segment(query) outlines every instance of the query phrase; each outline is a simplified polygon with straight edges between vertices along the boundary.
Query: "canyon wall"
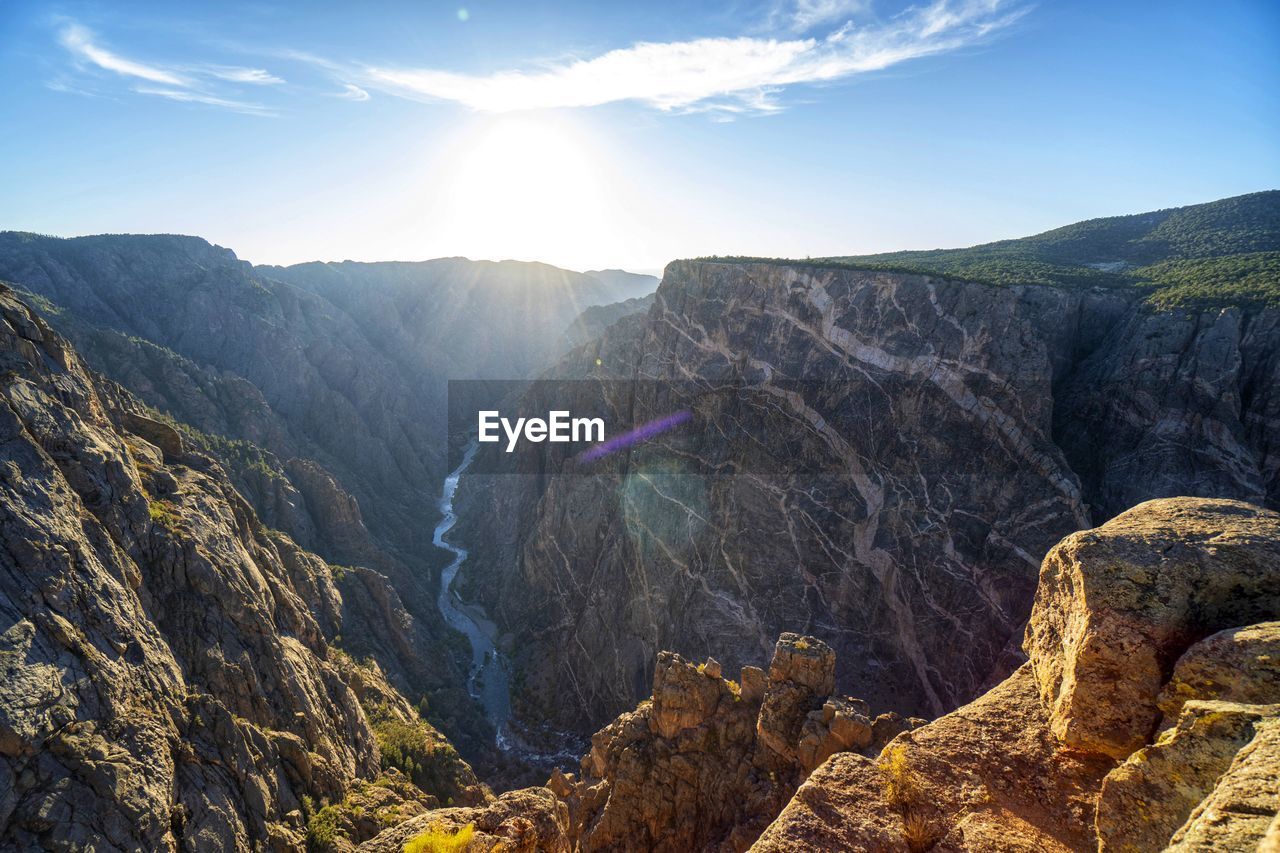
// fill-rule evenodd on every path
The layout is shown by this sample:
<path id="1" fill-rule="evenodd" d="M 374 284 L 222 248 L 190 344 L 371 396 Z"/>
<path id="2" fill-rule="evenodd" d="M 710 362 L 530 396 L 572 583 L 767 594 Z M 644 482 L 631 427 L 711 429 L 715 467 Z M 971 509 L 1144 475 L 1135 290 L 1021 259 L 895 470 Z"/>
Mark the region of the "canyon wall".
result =
<path id="1" fill-rule="evenodd" d="M 561 473 L 554 445 L 526 445 L 513 468 L 529 473 L 464 476 L 459 531 L 471 549 L 464 590 L 495 616 L 513 657 L 522 716 L 585 733 L 646 694 L 658 649 L 718 658 L 730 668 L 767 661 L 774 638 L 785 629 L 811 633 L 837 650 L 837 687 L 882 708 L 930 717 L 951 710 L 1019 665 L 1018 643 L 1035 585 L 1040 556 L 1065 534 L 1104 520 L 1142 499 L 1179 494 L 1231 497 L 1274 507 L 1280 498 L 1280 311 L 1229 308 L 1155 310 L 1138 290 L 986 285 L 907 274 L 784 263 L 681 261 L 669 266 L 650 311 L 624 319 L 564 358 L 545 378 L 575 380 L 582 396 L 605 393 L 607 408 L 628 411 L 637 423 L 689 406 L 695 422 L 628 451 L 602 474 Z M 662 380 L 708 390 L 677 399 Z"/>

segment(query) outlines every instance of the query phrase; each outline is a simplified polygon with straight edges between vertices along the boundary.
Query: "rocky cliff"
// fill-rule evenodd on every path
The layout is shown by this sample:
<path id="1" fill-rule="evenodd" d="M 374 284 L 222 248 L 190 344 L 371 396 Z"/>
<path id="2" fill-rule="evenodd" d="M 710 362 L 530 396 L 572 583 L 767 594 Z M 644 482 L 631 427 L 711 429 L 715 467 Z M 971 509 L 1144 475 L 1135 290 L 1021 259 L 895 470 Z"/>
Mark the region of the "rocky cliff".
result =
<path id="1" fill-rule="evenodd" d="M 461 530 L 473 549 L 463 580 L 510 638 L 523 714 L 585 731 L 646 695 L 658 649 L 718 658 L 731 668 L 763 657 L 781 630 L 804 630 L 838 651 L 837 688 L 905 713 L 932 716 L 952 709 L 1018 666 L 1018 643 L 1035 586 L 1039 556 L 1063 536 L 1153 497 L 1182 494 L 1230 497 L 1275 506 L 1280 499 L 1280 311 L 1227 308 L 1156 308 L 1136 289 L 993 285 L 917 274 L 791 263 L 684 261 L 669 265 L 650 312 L 624 319 L 562 361 L 547 377 L 576 380 L 639 423 L 686 407 L 695 423 L 628 451 L 602 475 L 556 474 L 556 449 L 527 444 L 520 475 L 463 478 Z"/>
<path id="2" fill-rule="evenodd" d="M 1051 851 L 1274 850 L 1280 842 L 1280 662 L 1276 655 L 1280 609 L 1280 515 L 1241 502 L 1179 498 L 1145 503 L 1097 529 L 1069 536 L 1046 556 L 1024 645 L 1030 661 L 974 703 L 894 739 L 875 761 L 854 754 L 837 754 L 807 780 L 752 850 Z"/>
<path id="3" fill-rule="evenodd" d="M 375 656 L 393 680 L 416 699 L 429 693 L 434 714 L 471 756 L 489 761 L 493 734 L 466 694 L 465 651 L 442 624 L 435 606 L 435 575 L 440 553 L 430 542 L 446 455 L 444 406 L 447 379 L 523 376 L 549 359 L 560 336 L 587 304 L 611 298 L 611 287 L 593 278 L 539 264 L 473 262 L 457 259 L 401 264 L 307 264 L 287 268 L 255 267 L 198 238 L 171 236 L 106 236 L 70 239 L 0 233 L 0 277 L 23 289 L 48 322 L 67 335 L 90 363 L 151 407 L 145 416 L 177 431 L 184 445 L 217 458 L 265 525 L 334 563 L 359 567 L 340 576 L 348 622 L 362 621 L 364 628 L 344 632 L 344 646 L 358 657 Z"/>
<path id="4" fill-rule="evenodd" d="M 924 723 L 887 712 L 873 717 L 865 701 L 834 695 L 835 654 L 818 639 L 786 633 L 779 639 L 768 670 L 745 665 L 738 681 L 724 678 L 720 664 L 713 659 L 696 666 L 667 651 L 658 656 L 652 699 L 622 715 L 593 736 L 591 750 L 581 761 L 581 776 L 556 772 L 547 785 L 568 805 L 569 837 L 580 851 L 744 850 L 785 805 L 803 778 L 836 752 L 874 755 L 894 736 Z"/>
<path id="5" fill-rule="evenodd" d="M 171 426 L 152 419 L 128 392 L 88 371 L 74 349 L 5 288 L 0 291 L 0 469 L 0 671 L 0 846 L 7 849 L 198 850 L 301 849 L 324 803 L 340 803 L 401 763 L 412 773 L 429 764 L 430 770 L 403 784 L 410 815 L 450 800 L 478 804 L 492 799 L 465 763 L 371 664 L 357 664 L 327 640 L 350 625 L 333 567 L 264 527 L 215 460 L 188 446 Z M 411 767 L 395 749 L 416 747 Z"/>

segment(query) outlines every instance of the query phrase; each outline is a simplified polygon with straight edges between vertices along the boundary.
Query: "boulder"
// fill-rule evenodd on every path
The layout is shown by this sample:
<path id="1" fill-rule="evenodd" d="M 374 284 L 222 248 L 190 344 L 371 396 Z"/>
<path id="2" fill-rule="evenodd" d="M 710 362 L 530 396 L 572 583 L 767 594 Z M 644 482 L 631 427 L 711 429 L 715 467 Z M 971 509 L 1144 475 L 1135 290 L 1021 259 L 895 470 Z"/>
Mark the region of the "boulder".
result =
<path id="1" fill-rule="evenodd" d="M 1280 617 L 1280 514 L 1238 501 L 1172 497 L 1143 503 L 1096 529 L 1071 534 L 1046 555 L 1024 643 L 1044 701 L 1051 711 L 1051 730 L 1066 746 L 1122 759 L 1149 742 L 1161 714 L 1156 700 L 1177 659 L 1191 644 L 1219 630 Z"/>
<path id="2" fill-rule="evenodd" d="M 820 640 L 785 632 L 777 642 L 769 671 L 768 681 L 757 724 L 759 741 L 785 763 L 798 762 L 797 747 L 802 727 L 809 712 L 818 709 L 834 687 L 835 652 Z"/>

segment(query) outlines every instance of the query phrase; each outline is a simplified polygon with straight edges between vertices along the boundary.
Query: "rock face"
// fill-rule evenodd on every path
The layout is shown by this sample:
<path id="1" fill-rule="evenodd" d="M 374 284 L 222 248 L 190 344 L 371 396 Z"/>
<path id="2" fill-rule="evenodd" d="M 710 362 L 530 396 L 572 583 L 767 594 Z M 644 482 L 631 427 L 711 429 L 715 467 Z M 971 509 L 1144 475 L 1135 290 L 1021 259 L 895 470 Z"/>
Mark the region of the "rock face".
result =
<path id="1" fill-rule="evenodd" d="M 131 428 L 159 446 L 181 439 L 189 448 L 218 458 L 264 523 L 334 563 L 367 567 L 391 580 L 392 590 L 365 574 L 344 585 L 345 647 L 359 657 L 376 654 L 390 677 L 416 698 L 429 693 L 459 722 L 458 742 L 479 758 L 494 738 L 465 694 L 466 663 L 451 654 L 421 653 L 450 647 L 449 633 L 435 609 L 434 572 L 442 553 L 430 543 L 446 456 L 444 404 L 448 379 L 523 377 L 555 355 L 557 339 L 587 305 L 615 299 L 612 284 L 540 264 L 478 263 L 456 258 L 418 264 L 307 264 L 289 268 L 255 267 L 198 238 L 171 236 L 107 236 L 64 239 L 0 232 L 0 279 L 24 289 L 52 325 L 72 340 L 90 365 L 182 424 L 161 423 L 159 412 L 141 412 Z M 362 629 L 353 624 L 362 614 L 380 618 Z"/>
<path id="2" fill-rule="evenodd" d="M 1258 850 L 1280 815 L 1280 693 L 1276 686 L 1275 621 L 1259 622 L 1212 634 L 1222 624 L 1277 615 L 1280 603 L 1270 596 L 1280 579 L 1280 562 L 1268 555 L 1280 539 L 1279 514 L 1237 502 L 1180 498 L 1146 503 L 1095 530 L 1069 536 L 1046 557 L 1025 647 L 1030 660 L 1009 678 L 965 707 L 892 740 L 876 760 L 838 753 L 814 773 L 755 845 L 754 850 L 833 849 L 984 851 Z M 1240 595 L 1223 595 L 1218 582 L 1239 585 Z"/>
<path id="3" fill-rule="evenodd" d="M 6 849 L 203 850 L 301 849 L 309 804 L 342 799 L 357 782 L 380 774 L 378 731 L 360 703 L 347 667 L 322 633 L 321 622 L 341 624 L 342 603 L 324 562 L 265 529 L 213 459 L 191 450 L 169 429 L 150 420 L 128 393 L 88 372 L 76 352 L 7 289 L 0 290 L 0 579 L 0 846 Z M 487 798 L 465 763 L 450 764 L 451 782 Z M 418 716 L 384 681 L 382 693 L 397 704 L 386 713 Z"/>
<path id="4" fill-rule="evenodd" d="M 902 712 L 935 715 L 956 707 L 1019 666 L 1018 647 L 1042 555 L 1061 538 L 1150 498 L 1194 494 L 1280 506 L 1280 311 L 1223 309 L 1157 311 L 1135 291 L 987 285 L 914 275 L 778 263 L 679 262 L 669 265 L 650 311 L 615 323 L 596 341 L 568 354 L 547 377 L 573 379 L 639 424 L 685 406 L 700 429 L 674 430 L 629 451 L 604 474 L 557 474 L 554 448 L 526 444 L 518 470 L 537 474 L 462 478 L 459 533 L 472 551 L 463 581 L 508 636 L 520 683 L 519 712 L 585 732 L 645 696 L 658 649 L 712 655 L 731 670 L 762 656 L 782 630 L 804 630 L 838 651 L 837 687 Z M 660 381 L 676 380 L 707 392 L 677 399 Z"/>
<path id="5" fill-rule="evenodd" d="M 865 702 L 831 695 L 835 663 L 833 650 L 815 638 L 785 633 L 776 645 L 766 685 L 760 685 L 760 669 L 745 667 L 741 684 L 723 679 L 713 661 L 696 666 L 671 653 L 662 653 L 657 662 L 652 700 L 621 716 L 593 736 L 591 752 L 581 761 L 581 779 L 557 772 L 547 785 L 568 804 L 570 837 L 578 850 L 678 851 L 683 850 L 745 850 L 790 797 L 801 780 L 826 757 L 840 751 L 871 748 L 873 736 Z M 901 722 L 894 733 L 924 722 Z"/>

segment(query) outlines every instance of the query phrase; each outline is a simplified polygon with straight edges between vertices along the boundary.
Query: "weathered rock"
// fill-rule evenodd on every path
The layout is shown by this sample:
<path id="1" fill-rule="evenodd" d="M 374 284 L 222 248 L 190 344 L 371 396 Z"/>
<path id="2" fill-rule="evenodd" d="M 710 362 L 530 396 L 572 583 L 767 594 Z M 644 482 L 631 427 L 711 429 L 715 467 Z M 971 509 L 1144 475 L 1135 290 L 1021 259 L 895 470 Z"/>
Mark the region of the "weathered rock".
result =
<path id="1" fill-rule="evenodd" d="M 1218 630 L 1280 617 L 1280 514 L 1235 501 L 1172 498 L 1144 503 L 1096 529 L 1069 536 L 1046 556 L 1025 643 L 1044 701 L 1051 706 L 1053 732 L 1071 747 L 1123 758 L 1149 741 L 1160 715 L 1156 700 L 1178 657 L 1193 643 Z"/>
<path id="2" fill-rule="evenodd" d="M 801 736 L 801 729 L 808 714 L 819 707 L 834 688 L 835 654 L 826 644 L 811 637 L 802 637 L 793 633 L 784 633 L 777 642 L 769 671 L 768 683 L 757 723 L 757 733 L 761 742 L 786 763 L 797 762 L 797 746 Z"/>
<path id="3" fill-rule="evenodd" d="M 650 724 L 656 735 L 670 739 L 684 730 L 696 728 L 711 720 L 726 692 L 723 680 L 687 665 L 678 656 L 668 652 L 659 654 L 654 677 L 654 695 Z"/>
<path id="4" fill-rule="evenodd" d="M 982 853 L 1040 850 L 1075 851 L 1093 849 L 1093 808 L 1099 784 L 1111 765 L 1110 759 L 1063 752 L 1049 729 L 1049 716 L 1039 702 L 1035 678 L 1028 665 L 982 697 L 952 713 L 898 737 L 874 762 L 849 752 L 835 755 L 813 773 L 752 849 L 757 851 L 824 850 L 949 850 Z"/>
<path id="5" fill-rule="evenodd" d="M 1028 638 L 1029 663 L 967 706 L 923 726 L 886 713 L 873 724 L 873 750 L 883 734 L 902 728 L 873 763 L 839 753 L 814 772 L 754 849 L 896 849 L 951 851 L 1065 851 L 1255 850 L 1264 841 L 1280 806 L 1280 696 L 1275 693 L 1271 656 L 1275 634 L 1272 621 L 1213 633 L 1222 626 L 1272 612 L 1280 528 L 1276 514 L 1232 501 L 1172 499 L 1146 504 L 1095 531 L 1069 536 L 1047 556 Z M 1109 749 L 1082 749 L 1062 735 L 1086 733 L 1085 743 L 1129 744 L 1156 733 L 1157 698 L 1179 721 L 1148 746 L 1145 740 L 1117 767 Z M 1243 704 L 1239 698 L 1271 704 Z"/>
<path id="6" fill-rule="evenodd" d="M 809 713 L 804 721 L 796 749 L 796 756 L 806 775 L 812 772 L 828 758 L 838 752 L 867 749 L 874 739 L 872 724 L 866 715 L 866 703 L 856 700 L 831 698 L 826 700 L 821 709 Z"/>
<path id="7" fill-rule="evenodd" d="M 1270 829 L 1280 816 L 1280 719 L 1274 718 L 1258 723 L 1253 740 L 1238 753 L 1226 772 L 1218 781 L 1212 792 L 1192 813 L 1187 822 L 1175 835 L 1167 849 L 1173 853 L 1188 853 L 1192 851 L 1256 851 L 1271 833 Z"/>
<path id="8" fill-rule="evenodd" d="M 1246 627 L 1226 630 L 1213 635 L 1191 647 L 1177 662 L 1172 677 L 1159 694 L 1158 705 L 1168 726 L 1178 720 L 1183 703 L 1191 699 L 1216 699 L 1246 704 L 1263 704 L 1280 702 L 1280 622 L 1267 622 Z"/>
<path id="9" fill-rule="evenodd" d="M 901 817 L 884 797 L 880 776 L 874 761 L 858 754 L 841 754 L 833 757 L 808 778 L 788 803 L 783 811 L 750 849 L 762 853 L 789 853 L 800 850 L 873 850 L 888 853 L 907 853 L 910 849 L 904 841 Z"/>
<path id="10" fill-rule="evenodd" d="M 760 667 L 746 665 L 741 668 L 741 687 L 743 700 L 757 705 L 763 700 L 767 684 L 765 673 Z"/>
<path id="11" fill-rule="evenodd" d="M 693 849 L 745 850 L 780 809 L 806 775 L 828 757 L 843 750 L 867 749 L 873 740 L 865 702 L 819 695 L 814 689 L 831 689 L 835 654 L 817 639 L 786 633 L 777 644 L 766 685 L 762 669 L 744 666 L 742 688 L 714 674 L 711 666 L 696 666 L 669 652 L 660 653 L 655 669 L 653 699 L 614 720 L 593 736 L 591 752 L 581 760 L 581 779 L 556 771 L 547 786 L 568 804 L 572 842 L 579 851 L 681 851 Z"/>
<path id="12" fill-rule="evenodd" d="M 1264 706 L 1194 700 L 1184 704 L 1176 728 L 1166 731 L 1156 743 L 1139 750 L 1106 776 L 1099 797 L 1096 823 L 1100 850 L 1106 853 L 1139 853 L 1162 850 L 1201 802 L 1212 793 L 1219 778 L 1231 765 L 1238 752 L 1254 738 L 1256 725 L 1269 717 L 1280 718 L 1280 705 Z"/>
<path id="13" fill-rule="evenodd" d="M 215 462 L 190 450 L 161 424 L 136 413 L 136 400 L 86 370 L 75 352 L 6 289 L 0 288 L 0 608 L 0 847 L 7 849 L 296 850 L 303 846 L 301 813 L 304 802 L 342 799 L 358 782 L 380 773 L 374 729 L 312 613 L 333 614 L 342 608 L 332 588 L 309 575 L 327 565 L 265 530 Z M 405 699 L 384 683 L 383 694 L 405 708 Z M 285 545 L 294 565 L 286 567 L 280 553 Z"/>
<path id="14" fill-rule="evenodd" d="M 568 839 L 568 814 L 565 806 L 546 788 L 530 788 L 506 793 L 490 804 L 480 807 L 441 809 L 425 813 L 398 824 L 357 847 L 363 853 L 401 853 L 406 843 L 420 834 L 431 830 L 455 833 L 471 825 L 475 834 L 466 850 L 481 853 L 488 851 L 507 853 L 569 853 L 572 849 Z"/>

